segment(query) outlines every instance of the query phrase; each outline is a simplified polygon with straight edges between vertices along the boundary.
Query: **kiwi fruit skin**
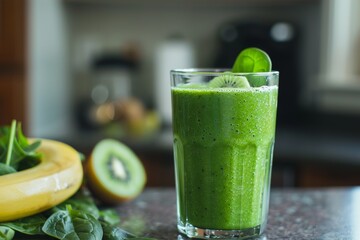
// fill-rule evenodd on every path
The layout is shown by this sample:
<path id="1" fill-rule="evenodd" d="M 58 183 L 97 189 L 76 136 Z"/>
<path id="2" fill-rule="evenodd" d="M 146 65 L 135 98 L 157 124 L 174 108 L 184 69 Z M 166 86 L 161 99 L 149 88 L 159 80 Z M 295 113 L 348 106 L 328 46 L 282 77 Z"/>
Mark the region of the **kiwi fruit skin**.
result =
<path id="1" fill-rule="evenodd" d="M 111 205 L 115 205 L 118 203 L 126 202 L 131 200 L 132 198 L 127 197 L 123 197 L 116 195 L 109 191 L 107 189 L 95 174 L 94 166 L 93 166 L 92 162 L 93 160 L 91 156 L 87 161 L 85 165 L 85 170 L 87 177 L 86 182 L 87 180 L 87 185 L 90 190 L 95 196 L 97 198 L 103 202 L 103 203 Z"/>
<path id="2" fill-rule="evenodd" d="M 246 77 L 233 75 L 228 73 L 216 77 L 209 82 L 209 87 L 212 88 L 250 88 L 250 85 Z"/>
<path id="3" fill-rule="evenodd" d="M 135 155 L 130 148 L 115 140 L 111 139 L 106 139 L 99 142 L 95 147 L 92 153 L 85 163 L 84 167 L 86 175 L 87 186 L 95 196 L 105 204 L 114 205 L 121 203 L 130 201 L 137 197 L 143 190 L 147 181 L 145 169 L 144 168 L 140 161 Z M 109 186 L 108 187 L 109 183 L 102 181 L 96 172 L 96 161 L 103 161 L 102 159 L 94 159 L 94 151 L 101 151 L 97 149 L 99 144 L 105 144 L 110 142 L 122 145 L 129 153 L 133 155 L 134 159 L 131 161 L 139 161 L 140 163 L 141 169 L 138 169 L 142 172 L 135 173 L 131 173 L 133 179 L 135 174 L 142 174 L 143 180 L 141 183 L 141 187 L 135 192 L 131 194 L 118 194 L 111 190 Z M 120 183 L 117 187 L 121 188 Z M 103 164 L 107 164 L 105 160 Z M 110 170 L 107 174 L 111 174 Z"/>

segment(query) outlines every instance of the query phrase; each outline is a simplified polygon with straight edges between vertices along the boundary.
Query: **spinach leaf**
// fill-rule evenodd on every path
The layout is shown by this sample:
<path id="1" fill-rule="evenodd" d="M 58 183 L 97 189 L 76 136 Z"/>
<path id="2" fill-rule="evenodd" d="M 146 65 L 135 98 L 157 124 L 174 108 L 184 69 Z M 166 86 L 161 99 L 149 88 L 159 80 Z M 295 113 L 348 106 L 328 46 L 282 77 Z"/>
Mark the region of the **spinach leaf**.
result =
<path id="1" fill-rule="evenodd" d="M 34 166 L 40 162 L 41 154 L 36 152 L 37 148 L 40 146 L 41 142 L 37 141 L 31 144 L 29 144 L 27 139 L 24 135 L 21 129 L 21 124 L 17 124 L 15 120 L 13 120 L 10 128 L 9 126 L 0 128 L 0 162 L 17 170 L 22 170 Z"/>
<path id="2" fill-rule="evenodd" d="M 9 240 L 13 239 L 15 232 L 11 228 L 4 226 L 0 226 L 0 240 Z"/>
<path id="3" fill-rule="evenodd" d="M 135 238 L 135 236 L 116 226 L 114 226 L 106 222 L 100 221 L 101 225 L 103 229 L 104 235 L 103 240 L 122 240 L 131 239 Z"/>
<path id="4" fill-rule="evenodd" d="M 16 220 L 10 222 L 6 222 L 2 223 L 1 224 L 14 230 L 28 235 L 39 235 L 43 234 L 42 229 L 42 227 L 46 220 L 46 217 L 41 214 L 36 214 L 38 215 L 34 215 Z"/>
<path id="5" fill-rule="evenodd" d="M 20 122 L 17 126 L 17 138 L 19 145 L 26 153 L 31 154 L 36 151 L 36 150 L 40 145 L 40 141 L 36 141 L 33 143 L 29 145 L 27 138 L 24 135 L 22 131 L 21 123 Z"/>
<path id="6" fill-rule="evenodd" d="M 86 161 L 86 157 L 83 153 L 79 152 L 78 153 L 80 157 L 81 162 L 85 162 Z"/>
<path id="7" fill-rule="evenodd" d="M 15 138 L 16 128 L 16 121 L 12 121 L 11 127 L 9 133 L 4 139 L 7 140 L 5 144 L 7 146 L 7 150 L 5 162 L 6 165 L 9 165 L 11 161 L 14 142 Z"/>
<path id="8" fill-rule="evenodd" d="M 3 175 L 4 175 L 16 172 L 16 170 L 12 167 L 0 162 L 0 176 Z"/>
<path id="9" fill-rule="evenodd" d="M 40 162 L 40 158 L 35 156 L 27 156 L 18 163 L 17 170 L 20 171 L 28 169 L 33 167 L 39 164 Z"/>
<path id="10" fill-rule="evenodd" d="M 14 238 L 11 240 L 55 240 L 55 238 L 48 236 L 44 234 L 45 235 L 28 235 L 17 232 L 16 231 Z"/>
<path id="11" fill-rule="evenodd" d="M 35 150 L 41 145 L 40 141 L 37 141 L 30 145 L 29 144 L 25 145 L 24 146 L 24 142 L 21 144 L 19 143 L 17 138 L 15 138 L 13 142 L 13 147 L 11 155 L 11 161 L 10 165 L 16 168 L 18 168 L 19 164 L 23 161 L 28 158 L 33 159 L 40 159 L 41 155 L 40 153 L 35 152 Z"/>
<path id="12" fill-rule="evenodd" d="M 131 240 L 159 240 L 154 238 L 140 237 L 134 237 L 136 238 L 131 238 Z"/>
<path id="13" fill-rule="evenodd" d="M 0 132 L 0 163 L 1 161 L 4 165 L 5 164 L 6 158 L 6 150 L 7 148 L 5 144 L 5 141 L 3 141 L 3 137 Z"/>
<path id="14" fill-rule="evenodd" d="M 100 211 L 99 220 L 103 222 L 105 222 L 109 224 L 114 226 L 119 224 L 120 222 L 120 218 L 116 210 L 112 209 L 105 209 Z"/>
<path id="15" fill-rule="evenodd" d="M 53 209 L 50 211 L 55 212 L 63 210 L 66 210 L 66 206 L 69 205 L 75 210 L 81 211 L 92 215 L 97 219 L 100 215 L 99 210 L 96 205 L 93 198 L 88 194 L 90 193 L 86 193 L 82 191 L 78 191 L 76 194 L 69 199 L 53 208 Z"/>
<path id="16" fill-rule="evenodd" d="M 41 158 L 41 154 L 35 151 L 40 147 L 41 144 L 41 141 L 38 140 L 33 142 L 34 143 L 30 144 L 29 143 L 27 139 L 22 132 L 21 123 L 19 123 L 17 127 L 17 140 L 20 147 L 24 152 L 26 154 L 26 158 L 28 158 L 34 160 L 38 160 Z"/>
<path id="17" fill-rule="evenodd" d="M 60 211 L 56 212 L 47 219 L 42 229 L 46 234 L 58 239 L 67 240 L 101 240 L 103 236 L 103 231 L 101 225 L 98 221 L 93 215 L 72 209 L 70 205 L 66 205 L 66 211 Z"/>
<path id="18" fill-rule="evenodd" d="M 103 240 L 125 240 L 129 239 L 134 240 L 156 240 L 155 238 L 137 237 L 134 235 L 114 225 L 111 225 L 110 223 L 102 221 L 100 221 L 104 233 Z"/>

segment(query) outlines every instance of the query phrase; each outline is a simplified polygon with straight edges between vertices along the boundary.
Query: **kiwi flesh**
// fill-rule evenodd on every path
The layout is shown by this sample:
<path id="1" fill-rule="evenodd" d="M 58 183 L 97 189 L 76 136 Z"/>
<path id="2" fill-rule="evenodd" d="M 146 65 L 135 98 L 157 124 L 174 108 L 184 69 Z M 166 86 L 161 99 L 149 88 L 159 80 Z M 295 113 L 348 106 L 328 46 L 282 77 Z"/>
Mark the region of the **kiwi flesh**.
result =
<path id="1" fill-rule="evenodd" d="M 209 87 L 212 88 L 250 88 L 250 85 L 246 77 L 241 76 L 237 76 L 230 74 L 225 74 L 216 77 L 209 82 Z"/>
<path id="2" fill-rule="evenodd" d="M 109 139 L 105 139 L 96 144 L 96 145 L 87 164 L 88 182 L 89 187 L 101 201 L 108 203 L 116 203 L 130 200 L 141 194 L 146 182 L 146 172 L 141 162 L 131 149 L 117 140 Z"/>
<path id="3" fill-rule="evenodd" d="M 206 85 L 205 84 L 197 83 L 189 83 L 185 84 L 179 85 L 179 87 L 184 88 L 195 89 L 199 89 L 206 88 Z"/>

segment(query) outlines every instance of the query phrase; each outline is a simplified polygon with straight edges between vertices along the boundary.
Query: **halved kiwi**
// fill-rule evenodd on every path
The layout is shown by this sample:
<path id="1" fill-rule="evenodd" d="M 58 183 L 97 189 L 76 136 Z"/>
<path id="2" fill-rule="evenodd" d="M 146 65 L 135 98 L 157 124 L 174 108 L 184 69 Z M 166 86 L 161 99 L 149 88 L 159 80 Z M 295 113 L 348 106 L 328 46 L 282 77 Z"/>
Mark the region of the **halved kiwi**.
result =
<path id="1" fill-rule="evenodd" d="M 230 73 L 228 74 L 226 74 L 218 76 L 213 79 L 209 82 L 209 87 L 212 88 L 249 88 L 250 86 L 248 80 L 247 81 L 246 77 L 240 76 L 235 76 Z"/>
<path id="2" fill-rule="evenodd" d="M 106 203 L 113 203 L 111 204 L 127 201 L 133 199 L 141 193 L 146 183 L 146 175 L 145 170 L 141 162 L 130 148 L 116 140 L 110 139 L 105 139 L 96 144 L 91 155 L 86 164 L 86 171 L 89 189 L 90 188 L 99 199 Z"/>

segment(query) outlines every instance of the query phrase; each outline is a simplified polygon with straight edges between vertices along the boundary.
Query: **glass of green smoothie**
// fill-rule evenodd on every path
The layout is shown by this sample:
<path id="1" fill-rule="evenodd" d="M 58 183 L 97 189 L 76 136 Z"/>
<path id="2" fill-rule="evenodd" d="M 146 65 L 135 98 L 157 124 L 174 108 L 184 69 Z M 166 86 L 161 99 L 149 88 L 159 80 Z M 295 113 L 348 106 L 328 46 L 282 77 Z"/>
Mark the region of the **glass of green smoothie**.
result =
<path id="1" fill-rule="evenodd" d="M 177 69 L 171 71 L 174 149 L 177 197 L 178 230 L 190 238 L 246 238 L 261 235 L 265 229 L 268 211 L 271 171 L 275 132 L 279 72 L 270 70 L 255 72 L 245 71 L 235 65 L 232 69 Z M 238 69 L 245 72 L 237 72 Z"/>

